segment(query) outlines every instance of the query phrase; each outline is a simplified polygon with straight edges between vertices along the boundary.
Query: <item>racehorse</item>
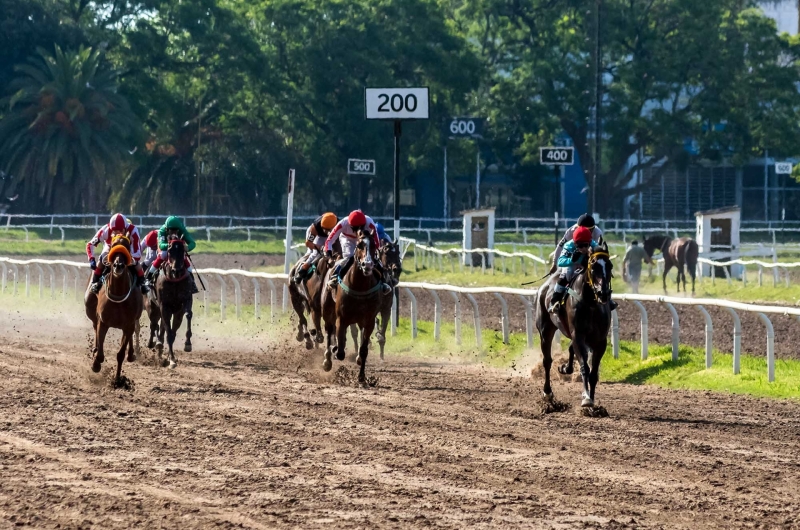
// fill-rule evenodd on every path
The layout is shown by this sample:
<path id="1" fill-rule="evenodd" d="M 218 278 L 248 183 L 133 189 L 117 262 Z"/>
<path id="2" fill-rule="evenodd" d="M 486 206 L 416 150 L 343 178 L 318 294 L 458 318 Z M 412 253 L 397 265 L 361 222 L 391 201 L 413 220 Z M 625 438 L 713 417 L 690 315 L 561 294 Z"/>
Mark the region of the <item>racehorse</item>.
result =
<path id="1" fill-rule="evenodd" d="M 587 265 L 582 271 L 576 271 L 568 291 L 566 299 L 556 315 L 548 311 L 557 277 L 553 277 L 537 291 L 536 310 L 536 326 L 539 333 L 545 373 L 543 392 L 546 398 L 552 398 L 550 371 L 552 363 L 551 351 L 553 338 L 557 329 L 571 340 L 568 362 L 559 368 L 559 373 L 572 374 L 574 358 L 577 353 L 583 382 L 582 407 L 594 407 L 595 390 L 598 380 L 600 363 L 606 349 L 611 317 L 609 302 L 611 294 L 612 265 L 606 244 L 589 256 Z M 589 367 L 589 354 L 591 350 L 591 367 Z"/>
<path id="2" fill-rule="evenodd" d="M 169 368 L 173 369 L 178 365 L 174 354 L 173 347 L 177 332 L 182 323 L 185 314 L 187 327 L 184 352 L 192 352 L 191 336 L 192 306 L 193 300 L 189 278 L 191 274 L 185 265 L 186 247 L 185 241 L 176 237 L 168 240 L 167 260 L 163 264 L 156 283 L 156 295 L 161 316 L 161 323 L 159 333 L 159 340 L 162 344 L 165 332 L 167 340 Z"/>
<path id="3" fill-rule="evenodd" d="M 313 268 L 313 272 L 303 280 L 302 284 L 298 284 L 293 281 L 295 269 L 289 272 L 288 287 L 292 304 L 299 320 L 298 331 L 296 338 L 299 343 L 305 341 L 306 348 L 310 350 L 315 346 L 311 339 L 321 344 L 324 340 L 321 324 L 321 294 L 325 287 L 324 279 L 329 267 L 328 260 L 319 258 Z M 305 315 L 306 310 L 310 314 L 314 328 L 308 331 L 308 321 Z"/>
<path id="4" fill-rule="evenodd" d="M 676 280 L 678 293 L 679 292 L 682 279 L 684 292 L 686 294 L 686 278 L 684 266 L 688 269 L 692 282 L 692 295 L 695 295 L 695 285 L 696 269 L 699 251 L 697 243 L 691 238 L 680 238 L 673 240 L 667 236 L 658 235 L 645 238 L 643 244 L 644 250 L 651 259 L 655 250 L 661 251 L 664 261 L 664 269 L 662 277 L 664 294 L 667 294 L 666 278 L 667 274 L 672 267 L 677 267 L 678 271 Z"/>
<path id="5" fill-rule="evenodd" d="M 379 310 L 381 298 L 381 282 L 375 273 L 371 247 L 371 234 L 359 230 L 354 255 L 340 273 L 339 284 L 334 292 L 326 288 L 322 291 L 321 304 L 327 338 L 327 345 L 323 365 L 324 371 L 330 371 L 332 367 L 331 357 L 334 352 L 338 360 L 344 360 L 347 330 L 350 325 L 357 324 L 362 333 L 357 362 L 360 366 L 359 383 L 366 383 L 365 370 L 369 344 Z M 332 268 L 326 275 L 324 284 L 327 284 L 332 273 Z M 335 333 L 335 345 L 331 344 Z"/>
<path id="6" fill-rule="evenodd" d="M 161 313 L 157 298 L 157 294 L 155 289 L 151 289 L 149 293 L 144 299 L 144 307 L 150 323 L 150 333 L 147 348 L 156 348 L 160 354 L 163 350 L 163 335 L 159 333 L 160 329 Z"/>
<path id="7" fill-rule="evenodd" d="M 88 287 L 85 296 L 86 314 L 93 324 L 96 336 L 92 369 L 95 373 L 99 372 L 104 361 L 104 341 L 109 328 L 121 329 L 123 334 L 117 356 L 117 368 L 114 382 L 119 385 L 121 378 L 121 371 L 126 351 L 128 362 L 135 362 L 133 335 L 143 310 L 142 294 L 135 286 L 134 273 L 128 269 L 133 263 L 130 251 L 130 240 L 124 236 L 116 236 L 112 241 L 108 255 L 106 268 L 111 270 L 104 277 L 104 287 L 95 295 Z"/>
<path id="8" fill-rule="evenodd" d="M 402 272 L 402 259 L 399 246 L 397 240 L 393 242 L 384 242 L 379 251 L 379 256 L 383 267 L 390 275 L 394 283 L 399 280 L 400 275 Z M 380 358 L 384 359 L 384 351 L 386 340 L 386 331 L 390 320 L 395 286 L 390 294 L 386 295 L 381 295 L 380 314 L 380 321 L 376 335 L 377 340 L 380 347 Z"/>

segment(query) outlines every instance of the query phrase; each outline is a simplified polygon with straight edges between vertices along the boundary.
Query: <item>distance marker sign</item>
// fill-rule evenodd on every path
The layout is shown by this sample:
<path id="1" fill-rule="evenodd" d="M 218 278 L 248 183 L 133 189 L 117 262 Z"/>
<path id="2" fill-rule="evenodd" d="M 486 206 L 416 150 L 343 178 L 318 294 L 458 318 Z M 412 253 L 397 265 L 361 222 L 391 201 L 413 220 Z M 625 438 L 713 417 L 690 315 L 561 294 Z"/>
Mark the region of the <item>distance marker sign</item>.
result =
<path id="1" fill-rule="evenodd" d="M 348 159 L 348 174 L 375 175 L 375 171 L 376 165 L 374 160 Z"/>
<path id="2" fill-rule="evenodd" d="M 540 163 L 544 165 L 574 165 L 574 147 L 540 147 Z"/>
<path id="3" fill-rule="evenodd" d="M 775 162 L 775 170 L 776 174 L 792 174 L 792 164 L 789 162 Z"/>
<path id="4" fill-rule="evenodd" d="M 445 123 L 445 136 L 452 138 L 478 138 L 482 137 L 484 121 L 484 118 L 465 117 L 461 118 L 457 117 Z"/>
<path id="5" fill-rule="evenodd" d="M 366 119 L 402 120 L 429 119 L 429 91 L 427 87 L 419 88 L 365 88 L 365 111 Z"/>

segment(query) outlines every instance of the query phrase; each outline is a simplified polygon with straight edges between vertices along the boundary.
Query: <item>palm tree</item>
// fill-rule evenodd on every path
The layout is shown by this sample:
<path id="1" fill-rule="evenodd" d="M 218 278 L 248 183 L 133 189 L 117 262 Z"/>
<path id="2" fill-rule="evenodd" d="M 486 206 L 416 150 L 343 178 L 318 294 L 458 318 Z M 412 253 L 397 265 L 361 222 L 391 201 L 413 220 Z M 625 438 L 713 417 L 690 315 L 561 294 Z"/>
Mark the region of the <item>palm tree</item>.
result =
<path id="1" fill-rule="evenodd" d="M 97 210 L 105 205 L 114 182 L 121 180 L 124 163 L 130 159 L 131 144 L 138 129 L 137 120 L 124 97 L 117 93 L 117 74 L 102 63 L 99 51 L 84 47 L 76 51 L 63 51 L 56 45 L 54 56 L 39 48 L 37 56 L 14 69 L 22 75 L 11 83 L 13 94 L 0 101 L 0 168 L 6 173 L 4 195 L 18 194 L 27 208 L 52 211 Z"/>

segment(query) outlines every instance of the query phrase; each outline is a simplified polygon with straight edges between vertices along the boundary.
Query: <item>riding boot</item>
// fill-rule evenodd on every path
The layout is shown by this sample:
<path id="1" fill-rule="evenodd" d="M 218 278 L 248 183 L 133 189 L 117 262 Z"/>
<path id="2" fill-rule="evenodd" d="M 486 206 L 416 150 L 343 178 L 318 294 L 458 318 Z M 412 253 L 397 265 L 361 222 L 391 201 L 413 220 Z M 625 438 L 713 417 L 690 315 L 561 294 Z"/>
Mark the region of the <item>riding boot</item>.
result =
<path id="1" fill-rule="evenodd" d="M 341 269 L 341 265 L 337 264 L 332 273 L 329 281 L 327 285 L 328 289 L 332 290 L 338 286 L 338 279 Z"/>
<path id="2" fill-rule="evenodd" d="M 191 295 L 198 294 L 199 290 L 197 286 L 195 280 L 194 275 L 193 273 L 189 273 L 189 281 L 191 288 Z"/>
<path id="3" fill-rule="evenodd" d="M 310 269 L 310 264 L 304 263 L 303 265 L 297 268 L 294 278 L 294 282 L 298 284 L 302 283 L 302 281 L 306 278 L 308 274 L 308 270 Z"/>
<path id="4" fill-rule="evenodd" d="M 145 280 L 144 275 L 140 276 L 137 276 L 136 282 L 136 286 L 139 287 L 143 295 L 147 295 L 150 291 L 150 287 L 149 286 Z"/>
<path id="5" fill-rule="evenodd" d="M 93 274 L 90 289 L 94 294 L 98 294 L 101 288 L 102 284 L 102 276 L 99 274 Z"/>
<path id="6" fill-rule="evenodd" d="M 384 295 L 388 295 L 393 292 L 391 291 L 393 290 L 392 286 L 387 283 L 383 282 L 381 283 L 382 293 Z"/>
<path id="7" fill-rule="evenodd" d="M 566 288 L 563 292 L 558 290 L 554 291 L 551 301 L 551 304 L 548 310 L 551 313 L 557 313 L 560 307 L 562 302 L 566 295 Z"/>
<path id="8" fill-rule="evenodd" d="M 612 299 L 610 299 L 609 302 L 609 307 L 612 312 L 618 308 L 618 303 Z"/>

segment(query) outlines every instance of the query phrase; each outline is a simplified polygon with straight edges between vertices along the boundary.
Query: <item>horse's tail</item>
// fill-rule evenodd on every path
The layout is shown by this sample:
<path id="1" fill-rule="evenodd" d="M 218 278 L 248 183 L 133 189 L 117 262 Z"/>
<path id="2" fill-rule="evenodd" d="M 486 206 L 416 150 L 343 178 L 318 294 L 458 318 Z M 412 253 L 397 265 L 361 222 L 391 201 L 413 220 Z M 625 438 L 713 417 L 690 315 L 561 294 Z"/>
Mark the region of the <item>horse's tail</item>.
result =
<path id="1" fill-rule="evenodd" d="M 694 278 L 696 273 L 696 268 L 698 260 L 699 252 L 699 248 L 697 242 L 693 239 L 689 239 L 687 243 L 685 254 L 685 259 L 687 268 L 689 271 L 692 278 Z"/>

